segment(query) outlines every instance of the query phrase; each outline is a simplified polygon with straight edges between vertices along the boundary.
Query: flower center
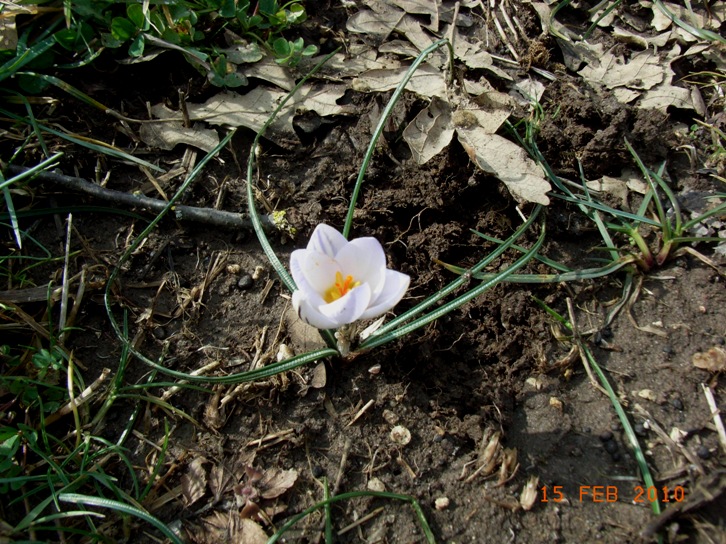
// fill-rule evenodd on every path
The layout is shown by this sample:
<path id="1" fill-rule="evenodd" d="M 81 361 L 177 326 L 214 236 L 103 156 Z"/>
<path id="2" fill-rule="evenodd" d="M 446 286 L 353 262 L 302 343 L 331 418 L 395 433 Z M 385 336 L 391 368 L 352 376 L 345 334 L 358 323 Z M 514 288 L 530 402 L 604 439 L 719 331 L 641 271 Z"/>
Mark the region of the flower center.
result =
<path id="1" fill-rule="evenodd" d="M 360 285 L 360 281 L 354 281 L 353 277 L 349 275 L 344 278 L 340 272 L 336 272 L 335 283 L 330 288 L 326 290 L 323 297 L 326 303 L 330 303 L 342 297 L 354 288 Z"/>

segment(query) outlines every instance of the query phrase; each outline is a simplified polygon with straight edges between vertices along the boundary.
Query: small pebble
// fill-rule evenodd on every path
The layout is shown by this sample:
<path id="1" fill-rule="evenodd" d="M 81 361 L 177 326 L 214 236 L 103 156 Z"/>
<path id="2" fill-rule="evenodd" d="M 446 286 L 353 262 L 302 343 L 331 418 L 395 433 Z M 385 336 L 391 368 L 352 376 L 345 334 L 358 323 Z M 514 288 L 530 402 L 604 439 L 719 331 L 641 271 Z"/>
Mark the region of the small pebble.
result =
<path id="1" fill-rule="evenodd" d="M 672 355 L 676 353 L 675 352 L 674 348 L 670 345 L 665 345 L 662 349 L 663 352 L 668 355 Z"/>
<path id="2" fill-rule="evenodd" d="M 314 478 L 319 478 L 323 476 L 325 472 L 323 468 L 319 465 L 315 465 L 312 470 L 312 474 Z"/>
<path id="3" fill-rule="evenodd" d="M 671 400 L 671 403 L 673 407 L 677 410 L 682 410 L 685 408 L 681 399 L 676 397 Z"/>
<path id="4" fill-rule="evenodd" d="M 242 290 L 249 290 L 253 286 L 254 282 L 253 278 L 249 274 L 245 274 L 237 281 L 237 287 Z"/>
<path id="5" fill-rule="evenodd" d="M 436 499 L 435 500 L 435 508 L 440 511 L 444 510 L 448 508 L 450 504 L 450 501 L 448 497 L 440 497 Z"/>
<path id="6" fill-rule="evenodd" d="M 704 460 L 708 459 L 711 455 L 709 448 L 704 445 L 701 445 L 697 448 L 696 452 L 699 457 Z"/>
<path id="7" fill-rule="evenodd" d="M 612 440 L 613 438 L 613 433 L 610 431 L 605 431 L 601 433 L 599 437 L 602 442 L 607 442 Z"/>
<path id="8" fill-rule="evenodd" d="M 612 455 L 618 451 L 618 444 L 614 440 L 611 440 L 604 442 L 604 447 L 606 451 Z"/>
<path id="9" fill-rule="evenodd" d="M 637 423 L 633 426 L 635 434 L 642 437 L 646 435 L 647 431 L 645 427 L 642 423 Z"/>
<path id="10" fill-rule="evenodd" d="M 374 477 L 368 481 L 367 485 L 367 489 L 371 491 L 380 492 L 385 492 L 386 488 L 384 483 L 378 478 Z"/>

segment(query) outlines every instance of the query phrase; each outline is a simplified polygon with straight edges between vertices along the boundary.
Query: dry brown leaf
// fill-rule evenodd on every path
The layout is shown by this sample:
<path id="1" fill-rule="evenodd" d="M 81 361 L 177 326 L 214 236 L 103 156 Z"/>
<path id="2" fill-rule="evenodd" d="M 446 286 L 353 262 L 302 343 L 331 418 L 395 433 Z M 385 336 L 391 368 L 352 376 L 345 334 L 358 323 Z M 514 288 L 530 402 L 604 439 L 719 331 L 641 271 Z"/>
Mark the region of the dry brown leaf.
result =
<path id="1" fill-rule="evenodd" d="M 403 9 L 408 13 L 413 14 L 428 15 L 430 18 L 430 23 L 424 26 L 434 32 L 439 31 L 439 6 L 440 2 L 428 0 L 387 0 L 391 3 Z"/>
<path id="2" fill-rule="evenodd" d="M 468 126 L 457 126 L 456 131 L 460 142 L 473 162 L 484 171 L 494 175 L 506 185 L 512 195 L 518 200 L 548 205 L 549 199 L 546 194 L 551 188 L 541 169 L 526 153 L 523 149 L 514 143 L 496 134 L 490 134 L 476 124 Z"/>
<path id="3" fill-rule="evenodd" d="M 698 114 L 705 115 L 705 109 L 700 107 L 699 101 L 694 99 L 693 92 L 686 88 L 674 86 L 666 83 L 654 88 L 646 92 L 638 102 L 637 107 L 645 109 L 657 109 L 666 112 L 667 108 L 671 106 L 681 109 L 696 109 Z"/>
<path id="4" fill-rule="evenodd" d="M 207 479 L 206 471 L 203 466 L 207 461 L 204 457 L 196 457 L 189 465 L 186 473 L 181 478 L 181 484 L 185 506 L 189 506 L 201 498 L 206 493 Z"/>
<path id="5" fill-rule="evenodd" d="M 220 125 L 236 127 L 243 126 L 259 132 L 281 100 L 288 94 L 283 91 L 260 86 L 245 94 L 240 94 L 233 92 L 223 92 L 216 95 L 203 104 L 187 104 L 190 117 L 194 120 L 202 120 L 214 125 Z M 349 106 L 341 106 L 336 103 L 346 92 L 346 85 L 319 84 L 304 86 L 292 97 L 265 134 L 266 137 L 280 143 L 286 140 L 298 140 L 292 125 L 293 117 L 305 112 L 313 111 L 322 116 L 351 114 L 354 110 Z"/>
<path id="6" fill-rule="evenodd" d="M 420 112 L 403 131 L 403 138 L 408 144 L 414 159 L 419 165 L 427 162 L 450 144 L 455 131 L 451 116 L 451 106 L 446 102 L 435 97 L 427 107 Z"/>
<path id="7" fill-rule="evenodd" d="M 698 368 L 706 370 L 710 372 L 722 372 L 726 371 L 726 350 L 718 346 L 714 346 L 705 352 L 698 352 L 694 354 L 692 359 L 693 365 Z"/>
<path id="8" fill-rule="evenodd" d="M 271 469 L 265 472 L 264 476 L 256 485 L 260 490 L 260 496 L 265 499 L 272 499 L 280 496 L 293 486 L 298 476 L 298 472 L 292 469 L 288 470 Z"/>
<path id="9" fill-rule="evenodd" d="M 399 9 L 381 2 L 376 2 L 371 5 L 375 10 L 367 9 L 363 9 L 350 17 L 346 23 L 346 27 L 350 32 L 368 34 L 384 39 L 393 31 L 404 16 L 405 12 Z"/>
<path id="10" fill-rule="evenodd" d="M 220 501 L 223 494 L 229 489 L 230 489 L 235 478 L 233 474 L 222 464 L 214 464 L 210 470 L 209 477 L 208 486 L 214 497 L 214 501 L 215 503 Z"/>
<path id="11" fill-rule="evenodd" d="M 636 53 L 626 62 L 621 55 L 613 55 L 612 50 L 605 53 L 598 61 L 589 64 L 578 72 L 586 81 L 602 84 L 610 89 L 621 87 L 627 87 L 631 89 L 650 89 L 666 80 L 666 74 L 672 74 L 671 68 L 650 50 L 641 51 Z"/>
<path id="12" fill-rule="evenodd" d="M 152 147 L 171 151 L 177 144 L 186 144 L 209 152 L 219 144 L 219 137 L 216 131 L 212 129 L 205 129 L 197 126 L 186 128 L 180 120 L 155 123 L 148 123 L 142 124 L 139 130 L 139 135 L 142 141 Z M 168 119 L 179 118 L 179 115 L 161 104 L 157 104 L 151 108 L 152 114 L 159 119 Z"/>
<path id="13" fill-rule="evenodd" d="M 402 80 L 409 67 L 405 65 L 397 69 L 371 70 L 363 73 L 350 84 L 352 89 L 361 92 L 384 92 L 396 88 Z M 443 72 L 428 64 L 421 64 L 406 85 L 406 89 L 425 97 L 432 98 L 436 96 L 446 98 L 446 85 Z"/>

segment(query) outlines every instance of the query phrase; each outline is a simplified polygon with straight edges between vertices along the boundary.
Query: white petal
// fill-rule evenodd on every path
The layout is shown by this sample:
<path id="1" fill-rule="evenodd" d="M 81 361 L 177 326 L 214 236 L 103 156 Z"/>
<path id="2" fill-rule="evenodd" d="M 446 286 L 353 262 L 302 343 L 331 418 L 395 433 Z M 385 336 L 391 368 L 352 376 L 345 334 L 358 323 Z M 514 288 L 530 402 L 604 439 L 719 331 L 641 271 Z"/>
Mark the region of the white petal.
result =
<path id="1" fill-rule="evenodd" d="M 321 313 L 332 320 L 336 323 L 335 328 L 357 321 L 366 310 L 370 301 L 371 293 L 370 287 L 365 283 L 353 289 L 339 299 L 333 302 L 317 308 Z"/>
<path id="2" fill-rule="evenodd" d="M 312 288 L 305 278 L 302 268 L 304 260 L 307 250 L 303 249 L 299 249 L 292 252 L 290 256 L 290 271 L 294 281 L 299 289 L 307 290 L 311 290 Z"/>
<path id="3" fill-rule="evenodd" d="M 357 282 L 370 284 L 373 300 L 377 297 L 383 288 L 385 279 L 386 259 L 382 246 L 375 238 L 365 237 L 352 240 L 337 253 L 335 259 L 339 265 L 344 276 L 351 275 Z"/>
<path id="4" fill-rule="evenodd" d="M 348 243 L 345 237 L 335 229 L 325 224 L 319 224 L 315 229 L 308 244 L 307 249 L 322 253 L 333 259 L 339 250 Z"/>
<path id="5" fill-rule="evenodd" d="M 339 326 L 334 320 L 324 315 L 317 309 L 318 305 L 312 304 L 308 294 L 301 290 L 295 290 L 292 295 L 292 305 L 298 316 L 304 321 L 310 325 L 319 329 L 333 329 Z"/>
<path id="6" fill-rule="evenodd" d="M 411 279 L 408 275 L 392 270 L 386 270 L 385 275 L 385 284 L 381 292 L 376 299 L 372 301 L 370 307 L 367 308 L 360 317 L 360 319 L 369 319 L 377 317 L 394 307 L 401 299 L 408 288 Z"/>
<path id="7" fill-rule="evenodd" d="M 332 258 L 322 253 L 312 250 L 303 250 L 306 252 L 301 256 L 300 265 L 300 269 L 304 278 L 312 288 L 320 294 L 325 293 L 329 288 L 333 286 L 336 280 L 336 273 L 341 271 L 336 261 Z"/>

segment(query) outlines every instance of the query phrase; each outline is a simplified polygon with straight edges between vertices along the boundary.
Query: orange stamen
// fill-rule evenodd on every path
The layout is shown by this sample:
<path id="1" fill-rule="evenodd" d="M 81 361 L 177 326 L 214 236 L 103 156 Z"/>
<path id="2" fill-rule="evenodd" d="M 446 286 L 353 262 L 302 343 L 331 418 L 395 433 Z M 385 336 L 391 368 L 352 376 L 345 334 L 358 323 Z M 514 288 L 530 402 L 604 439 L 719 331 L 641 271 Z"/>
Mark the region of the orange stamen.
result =
<path id="1" fill-rule="evenodd" d="M 353 277 L 349 275 L 344 278 L 340 272 L 336 272 L 335 283 L 330 288 L 326 290 L 323 297 L 326 303 L 330 303 L 341 298 L 351 290 L 360 285 L 360 282 L 354 281 Z"/>

